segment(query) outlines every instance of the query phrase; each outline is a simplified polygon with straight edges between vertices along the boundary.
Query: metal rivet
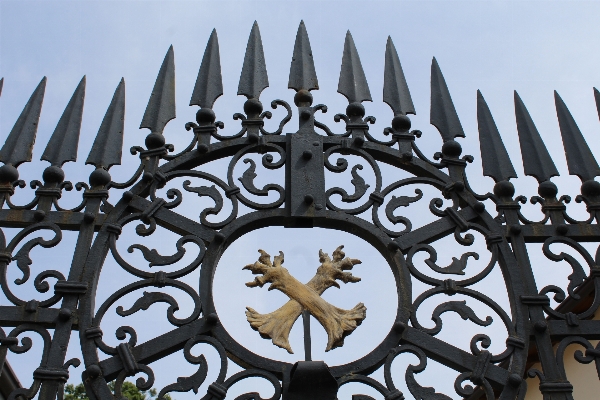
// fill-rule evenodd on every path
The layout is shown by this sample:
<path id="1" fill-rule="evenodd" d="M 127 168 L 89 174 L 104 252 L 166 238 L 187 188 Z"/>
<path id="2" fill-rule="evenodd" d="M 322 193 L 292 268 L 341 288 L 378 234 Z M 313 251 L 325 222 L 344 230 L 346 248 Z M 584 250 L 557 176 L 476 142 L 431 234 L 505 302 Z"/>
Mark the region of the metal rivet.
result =
<path id="1" fill-rule="evenodd" d="M 248 139 L 252 142 L 255 143 L 259 141 L 259 136 L 256 134 L 253 133 L 248 135 Z"/>
<path id="2" fill-rule="evenodd" d="M 100 367 L 98 365 L 94 364 L 89 366 L 86 369 L 87 374 L 92 378 L 97 378 L 101 373 L 102 372 Z"/>
<path id="3" fill-rule="evenodd" d="M 317 141 L 315 141 L 311 144 L 316 147 L 321 145 L 320 144 L 318 141 Z"/>
<path id="4" fill-rule="evenodd" d="M 206 322 L 212 325 L 216 324 L 218 321 L 218 317 L 216 313 L 211 313 L 206 316 Z"/>
<path id="5" fill-rule="evenodd" d="M 142 177 L 142 180 L 146 182 L 152 181 L 154 178 L 153 174 L 149 172 L 145 172 Z"/>
<path id="6" fill-rule="evenodd" d="M 394 252 L 398 251 L 400 247 L 399 246 L 395 241 L 391 241 L 387 246 L 390 251 Z"/>
<path id="7" fill-rule="evenodd" d="M 560 235 L 564 235 L 568 233 L 568 226 L 564 224 L 561 224 L 556 227 L 556 232 Z"/>
<path id="8" fill-rule="evenodd" d="M 537 332 L 542 333 L 546 331 L 547 327 L 547 323 L 544 321 L 539 321 L 534 324 L 534 328 Z"/>
<path id="9" fill-rule="evenodd" d="M 485 204 L 481 202 L 476 202 L 473 206 L 473 208 L 476 212 L 481 213 L 485 210 Z"/>
<path id="10" fill-rule="evenodd" d="M 362 147 L 364 143 L 364 138 L 360 136 L 354 138 L 354 144 L 359 147 Z"/>
<path id="11" fill-rule="evenodd" d="M 222 243 L 225 239 L 225 235 L 219 232 L 215 234 L 214 238 L 215 242 L 220 243 Z"/>
<path id="12" fill-rule="evenodd" d="M 402 333 L 406 330 L 407 327 L 405 323 L 398 321 L 396 322 L 395 322 L 393 326 L 393 330 L 397 333 L 401 334 Z"/>
<path id="13" fill-rule="evenodd" d="M 46 215 L 46 213 L 42 210 L 36 210 L 34 213 L 34 219 L 38 221 L 40 221 L 44 219 Z"/>
<path id="14" fill-rule="evenodd" d="M 304 202 L 307 204 L 312 204 L 314 201 L 314 197 L 312 195 L 308 194 L 304 196 Z"/>
<path id="15" fill-rule="evenodd" d="M 322 204 L 315 204 L 315 209 L 317 210 L 321 210 L 323 208 Z"/>
<path id="16" fill-rule="evenodd" d="M 522 379 L 518 374 L 514 374 L 514 373 L 509 375 L 508 381 L 511 386 L 516 387 L 520 385 L 522 381 Z"/>
<path id="17" fill-rule="evenodd" d="M 122 198 L 127 201 L 131 200 L 134 196 L 134 195 L 131 191 L 127 191 L 123 193 Z"/>
<path id="18" fill-rule="evenodd" d="M 311 159 L 313 157 L 313 153 L 309 150 L 305 150 L 302 155 L 303 158 L 307 160 Z"/>
<path id="19" fill-rule="evenodd" d="M 71 315 L 71 310 L 67 308 L 61 308 L 59 311 L 58 316 L 61 321 L 67 321 L 71 318 L 72 314 Z"/>
<path id="20" fill-rule="evenodd" d="M 83 218 L 86 223 L 90 223 L 94 222 L 95 218 L 95 216 L 94 214 L 90 212 L 85 212 Z"/>
<path id="21" fill-rule="evenodd" d="M 301 112 L 300 116 L 303 120 L 307 120 L 310 119 L 311 115 L 311 113 L 309 111 L 305 110 Z"/>
<path id="22" fill-rule="evenodd" d="M 401 156 L 404 160 L 408 161 L 412 160 L 413 156 L 414 155 L 410 152 L 403 152 Z"/>
<path id="23" fill-rule="evenodd" d="M 462 182 L 455 182 L 454 185 L 454 190 L 458 192 L 460 192 L 464 190 L 465 186 Z"/>
<path id="24" fill-rule="evenodd" d="M 198 145 L 198 152 L 202 154 L 207 153 L 209 149 L 207 145 L 205 144 L 202 144 Z"/>
<path id="25" fill-rule="evenodd" d="M 521 233 L 522 229 L 520 225 L 516 224 L 514 224 L 510 226 L 510 231 L 513 235 L 517 235 Z"/>

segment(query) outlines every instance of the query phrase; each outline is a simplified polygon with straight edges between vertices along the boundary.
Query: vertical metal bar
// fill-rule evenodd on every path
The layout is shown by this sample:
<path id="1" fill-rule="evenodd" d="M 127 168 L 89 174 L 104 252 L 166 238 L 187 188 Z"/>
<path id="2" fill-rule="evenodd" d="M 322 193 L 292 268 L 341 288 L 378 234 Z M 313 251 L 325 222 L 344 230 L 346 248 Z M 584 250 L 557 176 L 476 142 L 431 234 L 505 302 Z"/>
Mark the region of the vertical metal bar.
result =
<path id="1" fill-rule="evenodd" d="M 304 341 L 305 361 L 312 361 L 311 348 L 311 343 L 310 320 L 310 313 L 306 310 L 302 310 L 302 314 L 304 333 Z"/>

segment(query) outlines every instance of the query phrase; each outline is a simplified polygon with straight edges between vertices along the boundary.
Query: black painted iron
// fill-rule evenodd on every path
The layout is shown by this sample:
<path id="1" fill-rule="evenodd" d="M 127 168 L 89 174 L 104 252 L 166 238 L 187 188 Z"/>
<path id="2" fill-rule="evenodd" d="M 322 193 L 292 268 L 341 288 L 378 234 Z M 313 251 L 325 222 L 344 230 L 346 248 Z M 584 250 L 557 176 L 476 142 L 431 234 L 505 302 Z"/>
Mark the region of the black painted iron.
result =
<path id="1" fill-rule="evenodd" d="M 525 196 L 516 196 L 510 179 L 517 176 L 483 95 L 476 93 L 483 173 L 496 181 L 492 194 L 479 195 L 470 188 L 464 171 L 472 156 L 461 156 L 462 148 L 455 138 L 465 135 L 437 61 L 431 64 L 431 123 L 438 128 L 445 144 L 432 162 L 420 151 L 415 141 L 422 133 L 412 129 L 408 115 L 416 113 L 396 50 L 390 38 L 386 46 L 383 97 L 394 113 L 391 126 L 382 131 L 392 139 L 379 141 L 368 129 L 376 120 L 367 116 L 362 102 L 373 99 L 351 34 L 346 34 L 338 91 L 348 99 L 348 107 L 334 119 L 345 122 L 347 132 L 337 135 L 315 118 L 316 111 L 328 111 L 322 103 L 314 106 L 311 92 L 319 87 L 306 27 L 302 21 L 298 29 L 287 87 L 294 89 L 300 130 L 282 135 L 293 108 L 284 100 L 273 100 L 271 107 L 283 106 L 287 112 L 274 133 L 264 130 L 264 119 L 272 117 L 258 98 L 269 84 L 259 27 L 254 23 L 248 42 L 237 94 L 246 96 L 244 111 L 233 116 L 241 122 L 241 130 L 228 136 L 217 133 L 223 126 L 211 108 L 223 92 L 217 33 L 212 31 L 189 105 L 199 105 L 195 120 L 184 125 L 193 135 L 189 146 L 176 155 L 163 136 L 165 125 L 175 118 L 175 60 L 172 46 L 165 56 L 140 127 L 150 129 L 144 145 L 131 148 L 141 164 L 126 183 L 113 182 L 108 169 L 121 163 L 125 110 L 125 80 L 120 80 L 86 162 L 95 166 L 88 183 L 74 185 L 84 193 L 80 206 L 66 210 L 58 204 L 63 190 L 73 189 L 62 169 L 64 162 L 75 161 L 85 94 L 85 76 L 79 84 L 41 158 L 52 164 L 43 171 L 43 181 L 32 181 L 36 198 L 22 206 L 10 201 L 16 190 L 25 186 L 18 173 L 19 164 L 30 161 L 45 90 L 46 77 L 38 85 L 0 151 L 0 226 L 21 230 L 8 244 L 0 230 L 0 285 L 10 304 L 0 306 L 0 365 L 9 351 L 18 355 L 31 349 L 30 332 L 39 335 L 45 347 L 31 387 L 13 391 L 11 398 L 55 399 L 69 377 L 69 367 L 85 363 L 83 378 L 90 399 L 118 399 L 124 379 L 142 372 L 146 377 L 135 382 L 141 390 L 154 386 L 153 362 L 179 351 L 198 371 L 160 389 L 159 398 L 167 393 L 197 391 L 207 377 L 207 359 L 191 354 L 192 347 L 200 342 L 214 347 L 222 360 L 217 379 L 209 385 L 204 400 L 226 398 L 229 388 L 244 378 L 261 377 L 274 385 L 273 399 L 334 399 L 339 387 L 352 381 L 368 385 L 387 399 L 404 399 L 404 395 L 395 385 L 390 366 L 398 355 L 411 352 L 420 362 L 407 368 L 405 378 L 410 394 L 419 399 L 449 399 L 433 388 L 421 386 L 415 378 L 432 359 L 456 371 L 455 390 L 460 398 L 522 399 L 527 389 L 524 378 L 537 376 L 545 399 L 572 399 L 572 388 L 565 373 L 563 355 L 568 344 L 578 343 L 586 349 L 575 360 L 600 365 L 600 348 L 589 341 L 600 339 L 600 321 L 591 320 L 600 303 L 600 251 L 592 257 L 579 242 L 600 242 L 600 184 L 594 180 L 600 169 L 563 100 L 555 93 L 557 114 L 570 173 L 582 179 L 581 193 L 575 201 L 586 203 L 589 219 L 580 222 L 567 214 L 568 195 L 557 198 L 558 188 L 548 179 L 559 174 L 523 102 L 515 92 L 515 111 L 525 173 L 539 180 L 539 195 L 530 200 L 544 212 L 542 221 L 530 221 L 519 212 Z M 369 354 L 341 366 L 311 361 L 309 315 L 304 311 L 305 360 L 294 365 L 257 355 L 236 342 L 221 323 L 213 298 L 213 278 L 218 261 L 229 245 L 246 233 L 266 226 L 319 227 L 349 232 L 369 242 L 387 260 L 397 285 L 397 314 L 385 338 Z M 435 337 L 442 329 L 442 313 L 453 312 L 481 327 L 491 325 L 491 318 L 481 319 L 465 301 L 448 301 L 438 305 L 432 313 L 433 329 L 422 326 L 416 312 L 422 303 L 436 294 L 462 294 L 491 307 L 508 333 L 505 349 L 496 355 L 487 350 L 491 339 L 482 333 L 473 337 L 468 352 Z M 160 301 L 169 304 L 166 317 L 173 330 L 140 344 L 134 329 L 124 325 L 115 332 L 121 343 L 113 347 L 103 341 L 102 321 L 110 307 L 127 294 L 144 289 L 143 295 L 128 309 L 117 307 L 117 314 L 125 318 Z M 44 300 L 18 298 L 6 273 L 16 267 L 23 275 L 14 284 L 27 284 L 31 277 L 29 253 L 34 247 L 52 248 L 62 240 L 62 231 L 77 231 L 78 238 L 68 276 L 50 268 L 33 278 L 36 291 L 48 294 Z M 165 256 L 140 244 L 133 245 L 155 269 L 145 270 L 123 260 L 116 245 L 124 225 L 135 223 L 138 236 L 150 236 L 160 226 L 180 236 L 175 254 Z M 473 244 L 472 230 L 484 236 L 491 262 L 474 277 L 462 277 L 471 259 L 480 258 L 476 251 L 457 255 L 449 266 L 438 265 L 435 243 L 446 236 L 467 247 Z M 566 261 L 573 270 L 566 291 L 556 286 L 537 288 L 526 243 L 543 243 L 543 254 L 552 262 Z M 111 257 L 137 281 L 116 290 L 101 304 L 94 304 L 106 257 Z M 441 193 L 428 204 L 435 221 L 416 229 L 402 210 L 425 197 L 421 188 L 408 195 L 393 196 L 395 190 L 418 184 Z M 176 212 L 183 202 L 182 192 L 173 186 L 162 199 L 156 192 L 181 176 L 188 178 L 181 187 L 187 192 L 212 199 L 214 206 L 202 210 L 196 221 Z M 327 184 L 324 168 L 339 174 L 350 169 L 345 154 L 360 157 L 376 176 L 368 184 L 361 175 L 362 163 L 350 168 L 354 193 Z M 497 269 L 501 270 L 511 309 L 504 309 L 487 296 L 471 287 Z M 285 182 L 255 187 L 256 163 L 248 154 L 262 154 L 262 167 L 285 170 Z M 168 286 L 184 291 L 192 300 L 193 310 L 187 318 L 176 318 L 177 300 L 158 289 Z M 186 242 L 198 247 L 198 256 L 185 267 L 166 273 L 160 267 L 177 263 L 184 256 Z M 380 166 L 384 164 L 412 175 L 384 187 Z M 78 331 L 83 359 L 64 360 L 72 331 Z M 211 161 L 230 158 L 226 181 L 210 173 Z M 200 288 L 192 288 L 178 278 L 200 269 Z M 585 260 L 587 268 L 569 254 L 553 252 L 554 243 L 566 245 Z M 414 256 L 421 251 L 429 255 L 424 264 L 438 275 L 432 276 L 417 265 Z M 411 280 L 421 281 L 430 288 L 413 300 Z M 221 215 L 226 201 L 232 210 L 218 222 L 208 221 L 207 215 Z M 542 370 L 526 369 L 533 348 Z M 227 378 L 228 362 L 236 362 L 245 369 Z M 369 375 L 383 367 L 385 382 L 378 382 Z M 240 178 L 233 174 L 240 160 L 248 166 Z M 250 391 L 237 399 L 258 399 L 261 395 Z M 262 198 L 275 194 L 268 202 L 253 201 L 247 194 Z M 600 92 L 593 90 L 600 117 Z M 246 215 L 239 212 L 240 203 L 251 210 Z M 496 205 L 496 216 L 482 202 Z M 560 306 L 550 308 L 550 293 Z M 116 379 L 114 394 L 106 383 Z M 443 196 L 452 206 L 443 208 Z M 371 399 L 359 393 L 352 398 Z M 331 199 L 338 195 L 343 206 Z"/>

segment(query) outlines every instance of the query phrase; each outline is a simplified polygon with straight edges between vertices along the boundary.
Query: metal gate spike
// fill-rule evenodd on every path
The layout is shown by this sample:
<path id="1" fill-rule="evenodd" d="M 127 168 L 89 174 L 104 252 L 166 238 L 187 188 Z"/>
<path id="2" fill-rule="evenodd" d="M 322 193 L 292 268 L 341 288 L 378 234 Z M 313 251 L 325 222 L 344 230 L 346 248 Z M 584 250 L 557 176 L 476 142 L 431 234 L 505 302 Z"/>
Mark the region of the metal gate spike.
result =
<path id="1" fill-rule="evenodd" d="M 346 97 L 350 103 L 368 101 L 372 101 L 371 95 L 361 62 L 354 42 L 349 29 L 346 34 L 341 68 L 338 86 L 338 92 Z"/>
<path id="2" fill-rule="evenodd" d="M 36 135 L 46 86 L 47 78 L 43 77 L 31 96 L 24 108 L 7 138 L 0 152 L 0 160 L 6 164 L 10 164 L 16 167 L 24 162 L 30 162 L 32 158 L 32 153 Z"/>
<path id="3" fill-rule="evenodd" d="M 262 91 L 269 86 L 268 78 L 261 36 L 257 22 L 255 21 L 252 28 L 248 41 L 237 93 L 239 95 L 244 95 L 249 99 L 254 98 L 258 99 Z"/>
<path id="4" fill-rule="evenodd" d="M 77 157 L 78 144 L 81 127 L 85 95 L 86 81 L 86 76 L 84 75 L 66 107 L 40 159 L 50 162 L 54 166 L 62 167 L 65 162 L 72 161 L 76 161 Z"/>
<path id="5" fill-rule="evenodd" d="M 431 70 L 431 96 L 430 123 L 436 127 L 440 133 L 444 142 L 452 140 L 456 137 L 465 137 L 463 129 L 453 103 L 447 86 L 435 56 L 432 61 Z"/>
<path id="6" fill-rule="evenodd" d="M 593 89 L 594 91 L 594 95 L 597 111 L 600 119 L 600 91 L 594 87 Z"/>
<path id="7" fill-rule="evenodd" d="M 168 50 L 160 69 L 139 129 L 147 128 L 154 132 L 162 134 L 165 126 L 168 122 L 176 117 L 175 96 L 175 71 L 173 46 L 171 45 Z"/>
<path id="8" fill-rule="evenodd" d="M 535 177 L 539 183 L 549 180 L 553 176 L 559 176 L 557 169 L 551 158 L 531 117 L 523 102 L 515 90 L 514 95 L 516 120 L 519 139 L 525 175 Z"/>
<path id="9" fill-rule="evenodd" d="M 91 150 L 85 164 L 91 164 L 98 168 L 104 168 L 107 170 L 113 165 L 121 165 L 124 128 L 125 104 L 125 82 L 123 77 L 116 89 L 98 132 Z"/>
<path id="10" fill-rule="evenodd" d="M 405 115 L 410 114 L 416 115 L 415 109 L 396 49 L 390 36 L 388 36 L 386 47 L 385 58 L 384 78 L 383 101 L 391 107 L 395 115 L 401 114 Z"/>
<path id="11" fill-rule="evenodd" d="M 477 116 L 480 146 L 480 150 L 482 159 L 483 175 L 488 176 L 493 178 L 495 182 L 503 181 L 507 181 L 511 178 L 517 178 L 517 175 L 512 164 L 501 137 L 488 106 L 479 89 L 477 92 Z"/>
<path id="12" fill-rule="evenodd" d="M 572 175 L 576 175 L 584 182 L 593 179 L 600 174 L 600 168 L 575 121 L 563 100 L 555 90 L 554 92 L 555 102 L 558 119 L 569 172 Z"/>
<path id="13" fill-rule="evenodd" d="M 301 21 L 297 32 L 289 76 L 288 88 L 298 91 L 304 89 L 310 91 L 319 89 L 314 63 L 313 56 L 305 24 Z"/>
<path id="14" fill-rule="evenodd" d="M 216 29 L 213 29 L 208 41 L 203 57 L 189 106 L 196 105 L 202 108 L 212 108 L 216 99 L 223 94 L 223 89 L 218 39 Z"/>

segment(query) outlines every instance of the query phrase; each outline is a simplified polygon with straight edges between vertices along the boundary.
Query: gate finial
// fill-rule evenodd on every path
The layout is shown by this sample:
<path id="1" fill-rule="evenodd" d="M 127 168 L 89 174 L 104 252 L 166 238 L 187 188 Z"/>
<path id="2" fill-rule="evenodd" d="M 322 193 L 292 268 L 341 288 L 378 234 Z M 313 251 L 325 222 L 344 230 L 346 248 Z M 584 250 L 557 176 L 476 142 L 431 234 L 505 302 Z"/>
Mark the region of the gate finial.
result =
<path id="1" fill-rule="evenodd" d="M 477 92 L 477 114 L 480 148 L 482 159 L 483 175 L 488 176 L 493 178 L 495 182 L 503 181 L 507 181 L 511 178 L 517 178 L 517 175 L 512 164 L 501 137 L 488 106 L 479 89 Z"/>
<path id="2" fill-rule="evenodd" d="M 314 63 L 313 56 L 305 24 L 301 21 L 297 32 L 289 76 L 288 88 L 296 90 L 297 92 L 303 89 L 309 91 L 319 89 Z"/>
<path id="3" fill-rule="evenodd" d="M 269 86 L 265 60 L 260 32 L 257 22 L 255 21 L 252 28 L 248 41 L 237 93 L 239 95 L 244 95 L 249 99 L 253 98 L 258 99 L 262 91 Z"/>
<path id="4" fill-rule="evenodd" d="M 600 168 L 575 121 L 564 102 L 556 91 L 554 93 L 557 115 L 558 119 L 569 172 L 572 175 L 576 175 L 584 182 L 593 179 L 600 174 Z"/>
<path id="5" fill-rule="evenodd" d="M 553 176 L 560 176 L 550 156 L 530 115 L 523 102 L 515 90 L 514 95 L 516 121 L 523 163 L 524 171 L 527 176 L 533 176 L 541 183 L 548 180 Z"/>
<path id="6" fill-rule="evenodd" d="M 389 105 L 393 111 L 395 115 L 402 114 L 404 115 L 409 114 L 417 115 L 415 109 L 396 49 L 392 41 L 391 37 L 388 36 L 386 47 L 385 60 L 384 78 L 383 101 Z"/>
<path id="7" fill-rule="evenodd" d="M 91 164 L 98 168 L 103 168 L 107 170 L 113 165 L 120 165 L 121 161 L 124 129 L 125 99 L 125 80 L 122 78 L 113 96 L 110 104 L 104 117 L 93 145 L 85 164 Z"/>
<path id="8" fill-rule="evenodd" d="M 81 127 L 85 95 L 86 81 L 86 76 L 83 76 L 65 109 L 40 159 L 50 162 L 52 166 L 57 166 L 61 167 L 65 162 L 72 161 L 76 161 L 77 157 L 78 144 Z"/>
<path id="9" fill-rule="evenodd" d="M 354 42 L 350 31 L 347 31 L 345 39 L 342 62 L 338 86 L 338 92 L 346 97 L 350 103 L 368 101 L 372 101 L 371 95 L 361 62 Z"/>
<path id="10" fill-rule="evenodd" d="M 38 126 L 45 90 L 47 78 L 45 76 L 38 85 L 31 96 L 8 136 L 0 152 L 0 160 L 6 164 L 10 164 L 17 168 L 22 162 L 30 162 L 32 158 L 32 153 Z"/>
<path id="11" fill-rule="evenodd" d="M 175 100 L 175 71 L 173 46 L 171 45 L 164 59 L 160 69 L 139 129 L 148 128 L 151 132 L 162 134 L 165 126 L 168 122 L 176 117 Z"/>
<path id="12" fill-rule="evenodd" d="M 456 137 L 465 137 L 463 129 L 453 103 L 447 86 L 435 56 L 432 61 L 431 72 L 431 96 L 430 123 L 436 127 L 440 133 L 444 142 L 452 140 Z"/>
<path id="13" fill-rule="evenodd" d="M 189 106 L 197 105 L 203 108 L 207 108 L 212 109 L 213 105 L 217 98 L 223 94 L 223 89 L 218 38 L 216 29 L 213 29 L 206 47 L 190 102 Z"/>
<path id="14" fill-rule="evenodd" d="M 597 109 L 597 111 L 600 119 L 600 91 L 597 90 L 599 89 L 593 88 L 594 92 L 594 96 Z"/>

